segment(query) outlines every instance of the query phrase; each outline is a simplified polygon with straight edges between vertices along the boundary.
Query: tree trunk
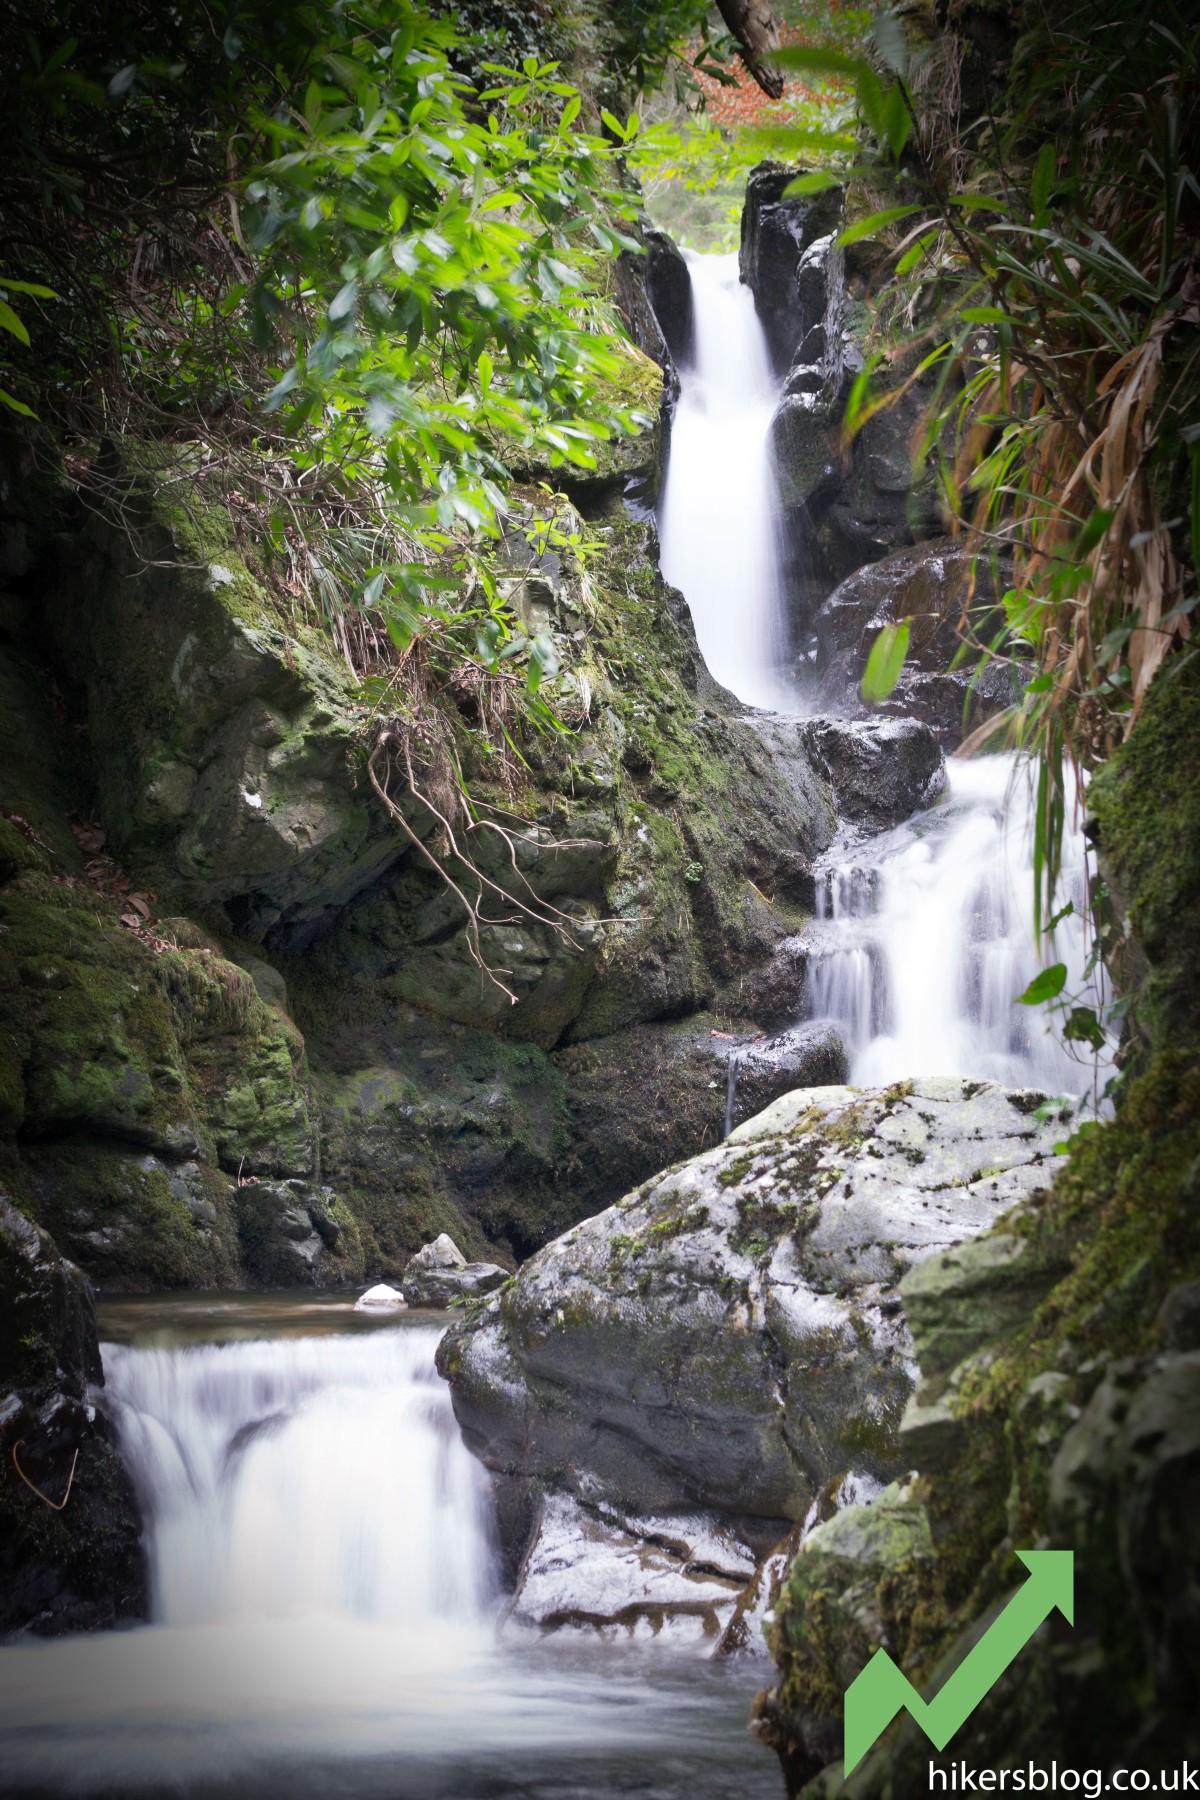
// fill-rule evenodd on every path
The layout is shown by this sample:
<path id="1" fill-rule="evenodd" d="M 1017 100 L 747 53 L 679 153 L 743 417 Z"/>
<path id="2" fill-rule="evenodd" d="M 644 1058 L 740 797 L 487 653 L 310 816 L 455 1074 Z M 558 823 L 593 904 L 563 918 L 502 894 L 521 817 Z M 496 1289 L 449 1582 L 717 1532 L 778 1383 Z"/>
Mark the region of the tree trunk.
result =
<path id="1" fill-rule="evenodd" d="M 769 97 L 777 99 L 782 95 L 784 83 L 783 72 L 762 60 L 768 52 L 779 47 L 778 25 L 770 9 L 769 0 L 716 0 L 719 10 L 728 27 L 740 44 L 742 57 L 748 69 L 758 84 Z"/>

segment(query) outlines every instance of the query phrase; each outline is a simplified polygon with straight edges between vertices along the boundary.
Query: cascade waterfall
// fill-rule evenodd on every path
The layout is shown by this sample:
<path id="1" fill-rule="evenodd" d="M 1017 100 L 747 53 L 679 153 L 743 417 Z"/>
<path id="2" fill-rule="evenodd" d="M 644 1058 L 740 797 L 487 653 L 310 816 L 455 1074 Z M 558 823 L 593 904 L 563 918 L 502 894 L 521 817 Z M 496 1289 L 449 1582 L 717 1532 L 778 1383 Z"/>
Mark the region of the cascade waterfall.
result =
<path id="1" fill-rule="evenodd" d="M 918 1075 L 964 1075 L 1076 1095 L 1104 1085 L 1110 1062 L 1073 1057 L 1047 1028 L 1045 1012 L 1013 1005 L 1038 969 L 1033 935 L 1033 860 L 1029 784 L 1011 756 L 991 756 L 948 765 L 946 792 L 933 808 L 867 844 L 832 851 L 819 875 L 805 1018 L 832 1018 L 841 1028 L 855 1083 L 870 1085 Z M 786 635 L 778 573 L 770 421 L 778 396 L 752 294 L 739 280 L 736 256 L 691 256 L 696 361 L 683 375 L 661 510 L 662 570 L 686 599 L 711 674 L 749 705 L 803 714 L 803 693 L 783 675 Z M 1085 845 L 1077 826 L 1067 833 L 1061 893 L 1075 908 L 1058 929 L 1052 955 L 1068 966 L 1068 991 L 1099 1007 L 1099 995 L 1084 973 Z"/>
<path id="2" fill-rule="evenodd" d="M 446 1388 L 432 1366 L 439 1330 L 413 1328 L 353 1337 L 276 1339 L 175 1350 L 109 1347 L 105 1378 L 148 1527 L 155 1615 L 164 1625 L 183 1626 L 235 1618 L 358 1618 L 417 1625 L 478 1619 L 495 1592 L 489 1531 L 490 1495 L 487 1474 L 462 1444 Z"/>
<path id="3" fill-rule="evenodd" d="M 0 1794 L 161 1800 L 484 1800 L 521 1793 L 531 1800 L 596 1800 L 622 1793 L 688 1800 L 702 1779 L 708 1800 L 776 1800 L 779 1781 L 767 1755 L 746 1759 L 744 1720 L 755 1680 L 645 1648 L 496 1631 L 502 1620 L 489 1476 L 464 1446 L 432 1357 L 441 1328 L 413 1323 L 382 1326 L 361 1335 L 284 1336 L 168 1349 L 105 1345 L 106 1395 L 145 1514 L 155 1622 L 145 1627 L 0 1646 Z"/>

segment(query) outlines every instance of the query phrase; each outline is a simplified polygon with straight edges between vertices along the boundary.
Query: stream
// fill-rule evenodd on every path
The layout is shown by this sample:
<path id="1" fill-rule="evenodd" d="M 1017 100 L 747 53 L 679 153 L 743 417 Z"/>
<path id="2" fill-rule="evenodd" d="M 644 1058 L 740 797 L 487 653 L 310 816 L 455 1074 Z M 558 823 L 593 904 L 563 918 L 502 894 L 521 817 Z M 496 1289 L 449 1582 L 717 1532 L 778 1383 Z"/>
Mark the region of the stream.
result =
<path id="1" fill-rule="evenodd" d="M 747 1710 L 770 1665 L 610 1635 L 538 1634 L 506 1621 L 488 1477 L 463 1444 L 433 1357 L 444 1319 L 420 1313 L 374 1319 L 314 1293 L 113 1298 L 101 1307 L 105 1396 L 144 1510 L 154 1622 L 130 1630 L 0 1647 L 1 1790 L 31 1797 L 69 1794 L 369 1800 L 596 1800 L 616 1793 L 672 1800 L 778 1800 L 784 1788 L 778 1762 L 746 1733 Z M 1028 806 L 1007 759 L 955 766 L 936 806 L 869 844 L 835 846 L 819 872 L 805 1013 L 839 1023 L 856 1081 L 876 1084 L 915 1074 L 963 1074 L 1080 1093 L 1094 1078 L 1012 1001 L 1034 972 Z M 682 380 L 661 519 L 663 570 L 685 592 L 711 672 L 746 704 L 799 715 L 804 705 L 787 683 L 768 433 L 776 392 L 752 299 L 731 256 L 692 259 L 698 359 Z M 1085 952 L 1077 918 L 1066 920 L 1056 949 L 1081 987 Z M 1083 901 L 1083 850 L 1073 839 L 1067 885 Z"/>
<path id="2" fill-rule="evenodd" d="M 305 1294 L 118 1299 L 101 1309 L 106 1395 L 146 1515 L 155 1622 L 145 1628 L 0 1647 L 0 1791 L 33 1795 L 343 1797 L 349 1800 L 499 1800 L 503 1796 L 590 1800 L 617 1793 L 666 1800 L 777 1800 L 783 1789 L 777 1761 L 746 1734 L 747 1706 L 765 1671 L 762 1662 L 722 1665 L 677 1650 L 536 1634 L 505 1623 L 486 1474 L 463 1446 L 432 1356 L 444 1321 L 423 1313 L 366 1327 L 347 1301 Z"/>

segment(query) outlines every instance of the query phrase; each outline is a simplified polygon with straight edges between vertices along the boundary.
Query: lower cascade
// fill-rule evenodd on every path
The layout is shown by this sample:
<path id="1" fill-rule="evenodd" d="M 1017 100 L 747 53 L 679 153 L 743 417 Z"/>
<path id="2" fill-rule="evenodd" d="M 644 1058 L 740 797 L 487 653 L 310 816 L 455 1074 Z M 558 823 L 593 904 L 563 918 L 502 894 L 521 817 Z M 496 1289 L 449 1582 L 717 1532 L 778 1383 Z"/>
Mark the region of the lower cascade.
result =
<path id="1" fill-rule="evenodd" d="M 168 1348 L 105 1344 L 106 1398 L 144 1510 L 154 1618 L 148 1627 L 0 1647 L 0 1792 L 189 1795 L 390 1795 L 406 1800 L 480 1800 L 499 1792 L 590 1796 L 647 1791 L 684 1800 L 704 1770 L 707 1793 L 730 1799 L 777 1794 L 778 1776 L 766 1752 L 747 1752 L 743 1724 L 754 1678 L 632 1644 L 614 1658 L 612 1644 L 548 1641 L 504 1621 L 490 1479 L 463 1443 L 433 1357 L 441 1327 L 409 1323 L 341 1335 L 320 1333 Z M 268 1329 L 272 1302 L 255 1299 L 253 1330 Z"/>
<path id="2" fill-rule="evenodd" d="M 264 1340 L 177 1350 L 109 1347 L 106 1385 L 147 1519 L 155 1619 L 182 1627 L 245 1618 L 277 1619 L 309 1616 L 408 1625 L 478 1621 L 495 1594 L 487 1476 L 461 1443 L 446 1391 L 432 1367 L 437 1330 L 417 1329 L 343 1337 Z"/>

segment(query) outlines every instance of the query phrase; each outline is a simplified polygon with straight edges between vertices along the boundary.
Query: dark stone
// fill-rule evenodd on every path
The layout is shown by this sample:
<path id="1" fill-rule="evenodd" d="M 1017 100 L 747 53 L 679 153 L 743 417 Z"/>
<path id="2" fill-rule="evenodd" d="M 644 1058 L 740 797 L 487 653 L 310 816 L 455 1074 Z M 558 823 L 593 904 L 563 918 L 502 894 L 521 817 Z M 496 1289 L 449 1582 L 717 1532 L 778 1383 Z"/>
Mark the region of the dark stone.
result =
<path id="1" fill-rule="evenodd" d="M 756 1040 L 732 1053 L 729 1059 L 730 1079 L 728 1122 L 732 1128 L 752 1117 L 786 1093 L 799 1088 L 831 1086 L 846 1082 L 848 1070 L 845 1048 L 837 1028 L 828 1021 L 820 1020 L 795 1026 L 771 1038 Z"/>
<path id="2" fill-rule="evenodd" d="M 266 1288 L 324 1284 L 332 1274 L 325 1257 L 336 1250 L 342 1231 L 330 1208 L 337 1203 L 331 1190 L 299 1180 L 253 1182 L 239 1185 L 236 1196 L 237 1225 L 242 1264 L 251 1281 Z"/>
<path id="3" fill-rule="evenodd" d="M 855 721 L 820 718 L 804 722 L 800 729 L 806 745 L 828 773 L 839 815 L 844 823 L 873 833 L 896 824 L 932 802 L 943 789 L 945 778 L 944 758 L 937 734 L 929 725 L 914 719 L 867 719 Z"/>
<path id="4" fill-rule="evenodd" d="M 404 1297 L 409 1306 L 444 1309 L 459 1300 L 480 1298 L 502 1286 L 510 1277 L 510 1271 L 490 1262 L 465 1263 L 461 1268 L 445 1268 L 410 1274 L 406 1270 L 403 1286 Z"/>
<path id="5" fill-rule="evenodd" d="M 742 280 L 751 288 L 777 372 L 786 370 L 807 333 L 824 320 L 827 300 L 825 259 L 807 255 L 814 244 L 838 231 L 845 197 L 839 188 L 817 195 L 783 201 L 783 191 L 800 171 L 767 162 L 750 171 L 742 220 L 739 264 Z"/>
<path id="6" fill-rule="evenodd" d="M 144 1618 L 149 1605 L 137 1503 L 110 1425 L 96 1404 L 103 1379 L 91 1291 L 80 1270 L 60 1257 L 51 1239 L 36 1227 L 0 1191 L 0 1366 L 7 1391 L 0 1400 L 0 1634 L 24 1630 L 42 1634 L 109 1628 L 122 1619 Z"/>
<path id="7" fill-rule="evenodd" d="M 970 653 L 956 669 L 950 667 L 964 646 L 959 628 L 969 608 L 973 639 L 987 642 L 1000 622 L 996 594 L 1007 585 L 1011 570 L 1001 564 L 999 579 L 983 560 L 975 562 L 964 547 L 943 539 L 910 547 L 857 571 L 838 586 L 816 613 L 816 705 L 853 718 L 886 716 L 916 718 L 934 728 L 946 749 L 954 749 L 964 736 L 964 709 L 969 730 L 1010 705 L 1017 694 L 1019 673 L 1004 664 L 992 664 L 975 680 L 974 660 Z M 879 706 L 868 707 L 860 698 L 860 685 L 872 645 L 882 626 L 907 619 L 911 625 L 907 659 L 894 693 Z"/>

